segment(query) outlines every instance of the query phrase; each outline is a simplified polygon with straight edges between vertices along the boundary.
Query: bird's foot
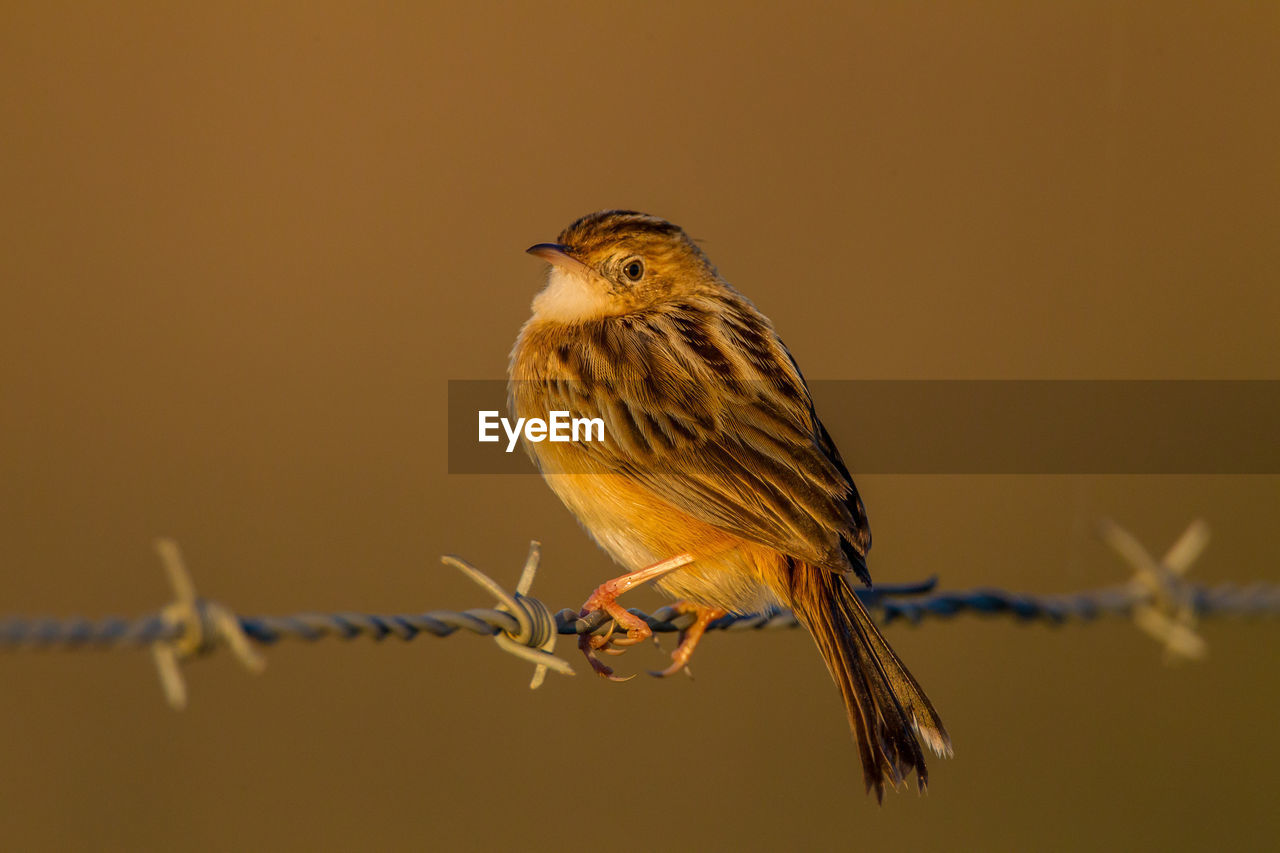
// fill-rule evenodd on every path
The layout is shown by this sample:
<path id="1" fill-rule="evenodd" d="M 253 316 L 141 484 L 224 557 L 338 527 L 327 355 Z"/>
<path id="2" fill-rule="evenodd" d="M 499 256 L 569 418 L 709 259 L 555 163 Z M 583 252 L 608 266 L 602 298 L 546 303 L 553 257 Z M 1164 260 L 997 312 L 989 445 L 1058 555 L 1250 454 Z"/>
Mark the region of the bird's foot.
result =
<path id="1" fill-rule="evenodd" d="M 693 623 L 680 631 L 678 647 L 671 654 L 672 664 L 661 671 L 650 671 L 650 675 L 660 678 L 667 677 L 683 670 L 688 673 L 687 664 L 701 638 L 711 623 L 726 615 L 727 611 L 721 608 L 700 606 L 684 599 L 672 605 L 678 613 L 695 613 L 695 619 Z"/>
<path id="2" fill-rule="evenodd" d="M 604 612 L 614 620 L 607 633 L 597 635 L 579 634 L 579 647 L 594 671 L 599 675 L 615 682 L 626 681 L 635 676 L 623 677 L 615 675 L 614 670 L 599 659 L 598 654 L 620 655 L 630 647 L 652 636 L 652 631 L 644 621 L 619 605 L 615 600 L 608 600 L 597 591 L 588 600 L 581 610 L 580 617 L 586 617 L 598 611 Z M 624 630 L 619 634 L 619 628 Z"/>
<path id="3" fill-rule="evenodd" d="M 580 619 L 602 611 L 614 620 L 606 634 L 598 635 L 584 633 L 579 635 L 579 647 L 594 671 L 599 675 L 613 681 L 625 681 L 630 679 L 614 675 L 614 670 L 598 658 L 599 653 L 614 655 L 622 654 L 627 648 L 652 636 L 652 632 L 647 623 L 618 604 L 616 598 L 631 588 L 662 576 L 694 561 L 690 554 L 681 554 L 653 565 L 608 581 L 596 589 L 584 604 L 580 612 Z M 620 636 L 615 635 L 620 627 L 625 632 Z"/>

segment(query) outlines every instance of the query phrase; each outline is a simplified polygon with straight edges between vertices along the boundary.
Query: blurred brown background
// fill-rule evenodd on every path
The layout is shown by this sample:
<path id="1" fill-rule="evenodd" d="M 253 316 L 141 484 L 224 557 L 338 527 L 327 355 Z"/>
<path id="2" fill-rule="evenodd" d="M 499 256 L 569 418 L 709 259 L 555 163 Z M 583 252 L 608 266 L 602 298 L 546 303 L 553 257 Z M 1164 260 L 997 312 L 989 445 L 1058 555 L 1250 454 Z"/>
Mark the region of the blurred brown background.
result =
<path id="1" fill-rule="evenodd" d="M 203 591 L 249 614 L 338 609 L 397 611 L 488 605 L 486 597 L 437 564 L 440 553 L 457 552 L 512 581 L 531 537 L 545 542 L 546 568 L 534 591 L 556 607 L 574 605 L 614 569 L 536 478 L 448 477 L 444 441 L 446 379 L 499 377 L 543 270 L 521 251 L 591 209 L 625 205 L 670 217 L 699 237 L 722 271 L 772 317 L 811 378 L 1280 378 L 1280 63 L 1280 6 L 1273 3 L 862 4 L 858 6 L 608 5 L 484 7 L 210 4 L 204 9 L 6 2 L 0 12 L 0 394 L 0 612 L 100 615 L 151 611 L 168 594 L 149 542 L 160 533 L 178 537 Z M 1053 629 L 969 618 L 888 633 L 946 717 L 957 758 L 933 763 L 931 792 L 868 801 L 835 690 L 805 635 L 712 636 L 694 661 L 698 678 L 607 684 L 580 674 L 528 693 L 529 668 L 476 637 L 273 647 L 265 676 L 249 677 L 224 655 L 188 666 L 191 707 L 169 711 L 144 653 L 7 655 L 0 659 L 0 835 L 7 849 L 558 847 L 762 849 L 1271 847 L 1276 831 L 1278 626 L 1265 622 L 1206 623 L 1210 660 L 1170 669 L 1146 637 L 1120 621 Z M 1063 592 L 1116 582 L 1126 570 L 1091 534 L 1095 519 L 1112 516 L 1160 552 L 1195 515 L 1211 521 L 1215 540 L 1195 571 L 1202 581 L 1277 579 L 1277 477 L 872 477 L 858 479 L 876 531 L 872 568 L 886 582 L 940 574 L 945 585 Z M 856 470 L 858 423 L 828 423 Z M 661 659 L 647 647 L 620 659 L 624 672 L 650 668 Z"/>

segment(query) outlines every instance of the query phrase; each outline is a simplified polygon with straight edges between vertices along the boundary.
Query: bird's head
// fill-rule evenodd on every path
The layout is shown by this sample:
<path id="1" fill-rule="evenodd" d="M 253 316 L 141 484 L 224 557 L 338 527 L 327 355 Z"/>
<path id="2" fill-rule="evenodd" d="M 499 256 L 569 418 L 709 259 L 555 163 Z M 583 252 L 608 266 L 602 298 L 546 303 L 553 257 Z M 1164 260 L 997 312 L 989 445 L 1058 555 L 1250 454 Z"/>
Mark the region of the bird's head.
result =
<path id="1" fill-rule="evenodd" d="M 640 311 L 693 294 L 717 281 L 716 269 L 680 227 L 657 217 L 632 211 L 610 210 L 586 215 L 563 230 L 554 243 L 538 243 L 526 251 L 551 263 L 547 285 L 532 303 L 536 318 L 569 323 Z"/>

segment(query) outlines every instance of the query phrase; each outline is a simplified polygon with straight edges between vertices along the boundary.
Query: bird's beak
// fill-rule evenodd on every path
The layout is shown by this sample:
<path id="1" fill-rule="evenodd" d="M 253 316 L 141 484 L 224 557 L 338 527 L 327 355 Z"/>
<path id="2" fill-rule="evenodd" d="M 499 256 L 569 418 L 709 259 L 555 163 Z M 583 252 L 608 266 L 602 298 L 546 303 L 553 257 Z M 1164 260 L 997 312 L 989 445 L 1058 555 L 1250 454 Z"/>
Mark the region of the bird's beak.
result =
<path id="1" fill-rule="evenodd" d="M 591 272 L 590 268 L 569 254 L 568 247 L 558 243 L 540 243 L 527 248 L 527 253 L 540 258 L 557 267 L 569 272 L 585 275 Z"/>

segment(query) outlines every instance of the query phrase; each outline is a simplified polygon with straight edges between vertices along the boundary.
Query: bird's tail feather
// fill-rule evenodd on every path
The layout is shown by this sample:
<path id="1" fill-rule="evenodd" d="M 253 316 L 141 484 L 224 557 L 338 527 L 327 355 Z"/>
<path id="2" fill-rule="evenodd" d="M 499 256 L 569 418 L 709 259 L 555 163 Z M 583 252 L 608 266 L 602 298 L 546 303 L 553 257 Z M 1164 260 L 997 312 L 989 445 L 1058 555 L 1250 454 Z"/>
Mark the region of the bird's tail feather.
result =
<path id="1" fill-rule="evenodd" d="M 917 735 L 938 755 L 951 756 L 951 743 L 939 716 L 922 689 L 885 640 L 843 575 L 795 561 L 790 572 L 790 597 L 794 612 L 810 631 L 844 699 L 850 724 L 858 745 L 868 792 L 873 788 L 882 801 L 885 781 L 898 787 L 914 768 L 921 791 L 927 786 L 927 771 Z"/>

